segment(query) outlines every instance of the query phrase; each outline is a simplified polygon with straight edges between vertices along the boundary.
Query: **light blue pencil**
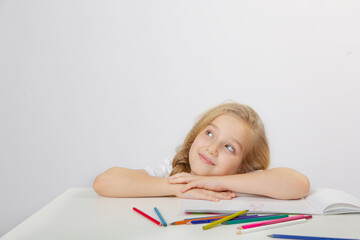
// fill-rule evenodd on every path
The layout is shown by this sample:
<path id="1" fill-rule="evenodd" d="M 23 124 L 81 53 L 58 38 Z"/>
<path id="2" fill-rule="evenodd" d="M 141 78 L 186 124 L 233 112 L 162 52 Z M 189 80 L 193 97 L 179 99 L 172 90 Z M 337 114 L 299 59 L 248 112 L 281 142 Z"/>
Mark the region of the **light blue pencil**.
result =
<path id="1" fill-rule="evenodd" d="M 162 216 L 159 211 L 155 206 L 154 209 L 156 213 L 159 217 L 164 227 L 165 226 L 166 228 L 167 224 Z"/>
<path id="2" fill-rule="evenodd" d="M 272 235 L 268 235 L 268 237 L 276 238 L 289 239 L 313 240 L 360 240 L 358 239 L 340 238 L 324 237 L 305 236 L 291 235 L 273 234 Z"/>

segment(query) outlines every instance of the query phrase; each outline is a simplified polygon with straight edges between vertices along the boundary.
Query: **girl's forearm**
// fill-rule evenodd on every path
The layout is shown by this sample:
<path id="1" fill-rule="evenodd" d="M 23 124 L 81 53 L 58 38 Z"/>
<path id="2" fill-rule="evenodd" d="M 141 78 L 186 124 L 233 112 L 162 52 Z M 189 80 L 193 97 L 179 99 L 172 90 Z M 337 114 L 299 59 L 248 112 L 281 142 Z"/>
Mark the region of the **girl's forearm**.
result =
<path id="1" fill-rule="evenodd" d="M 99 175 L 95 180 L 93 186 L 94 190 L 100 195 L 108 197 L 137 197 L 160 196 L 171 196 L 176 194 L 183 184 L 169 184 L 166 178 L 153 177 L 148 175 L 144 170 L 134 170 L 123 168 L 118 167 L 114 167 Z"/>
<path id="2" fill-rule="evenodd" d="M 244 193 L 264 195 L 274 198 L 281 199 L 297 199 L 303 197 L 305 197 L 308 193 L 310 186 L 308 178 L 302 174 L 292 169 L 286 168 L 273 168 L 275 169 L 265 170 L 265 171 L 242 174 L 232 175 L 220 177 L 218 180 L 223 187 L 231 191 Z"/>

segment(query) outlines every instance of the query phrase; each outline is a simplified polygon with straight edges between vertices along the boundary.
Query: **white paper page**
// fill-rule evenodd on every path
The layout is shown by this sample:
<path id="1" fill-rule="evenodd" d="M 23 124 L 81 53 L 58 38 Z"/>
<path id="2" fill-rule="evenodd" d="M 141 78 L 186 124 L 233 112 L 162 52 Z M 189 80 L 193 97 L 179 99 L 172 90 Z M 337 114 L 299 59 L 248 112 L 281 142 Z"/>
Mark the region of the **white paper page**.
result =
<path id="1" fill-rule="evenodd" d="M 214 202 L 202 200 L 194 200 L 182 199 L 182 210 L 185 212 L 222 212 L 226 213 L 231 212 L 235 212 L 243 210 L 249 210 L 250 213 L 292 213 L 315 214 L 321 214 L 317 210 L 310 205 L 305 199 L 293 200 L 279 200 L 261 196 L 255 195 L 250 195 L 240 194 L 239 196 L 231 200 L 222 200 L 219 202 Z"/>
<path id="2" fill-rule="evenodd" d="M 332 214 L 340 212 L 344 213 L 349 212 L 356 212 L 354 211 L 360 212 L 360 199 L 346 192 L 334 189 L 326 188 L 316 188 L 310 190 L 310 192 L 306 198 L 307 201 L 314 206 L 320 211 L 324 213 L 332 213 Z M 335 211 L 331 211 L 332 206 L 333 207 Z M 351 204 L 354 207 L 350 207 Z"/>

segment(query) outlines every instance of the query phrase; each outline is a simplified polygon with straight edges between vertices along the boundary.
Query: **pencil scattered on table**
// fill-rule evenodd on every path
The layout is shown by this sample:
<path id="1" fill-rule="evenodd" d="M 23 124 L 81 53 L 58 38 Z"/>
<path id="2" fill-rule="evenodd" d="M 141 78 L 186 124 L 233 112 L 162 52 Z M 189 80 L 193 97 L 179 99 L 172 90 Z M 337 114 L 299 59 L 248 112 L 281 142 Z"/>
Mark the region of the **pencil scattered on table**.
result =
<path id="1" fill-rule="evenodd" d="M 271 229 L 281 227 L 293 225 L 303 223 L 307 221 L 306 219 L 298 219 L 298 220 L 283 222 L 274 224 L 266 225 L 261 226 L 247 229 L 242 230 L 237 232 L 237 234 L 243 234 L 247 233 L 254 232 Z"/>
<path id="2" fill-rule="evenodd" d="M 160 219 L 162 223 L 162 225 L 166 227 L 167 225 L 167 224 L 164 219 L 160 212 L 157 208 L 158 207 L 154 207 L 154 209 L 156 213 Z"/>
<path id="3" fill-rule="evenodd" d="M 215 220 L 223 218 L 228 216 L 230 215 L 223 215 L 219 216 L 206 217 L 198 218 L 190 218 L 178 221 L 176 221 L 169 224 L 172 225 L 177 225 L 186 224 L 191 221 L 200 220 L 204 220 L 215 219 Z"/>
<path id="4" fill-rule="evenodd" d="M 275 228 L 293 225 L 306 222 L 308 219 L 312 218 L 312 215 L 300 215 L 290 216 L 287 214 L 263 215 L 262 216 L 256 215 L 247 215 L 248 210 L 244 210 L 230 215 L 224 215 L 212 216 L 196 218 L 190 218 L 179 221 L 172 222 L 170 225 L 191 224 L 208 224 L 202 227 L 203 231 L 209 229 L 219 224 L 232 224 L 252 222 L 259 222 L 257 223 L 244 224 L 236 228 L 242 230 L 237 232 L 237 234 L 241 234 L 260 231 Z M 357 239 L 335 238 L 331 238 L 313 237 L 307 236 L 285 235 L 273 234 L 268 237 L 277 238 L 292 239 L 315 240 L 323 240 L 327 239 L 332 240 L 355 240 Z M 154 210 L 159 218 L 160 218 L 161 222 L 153 218 L 147 214 L 138 209 L 133 206 L 133 210 L 153 222 L 159 226 L 167 226 L 167 224 L 157 207 L 154 207 Z"/>
<path id="5" fill-rule="evenodd" d="M 273 220 L 265 221 L 258 223 L 246 224 L 239 227 L 237 228 L 241 230 L 250 228 L 257 227 L 265 225 L 275 224 L 277 223 L 291 221 L 301 219 L 308 219 L 312 218 L 312 215 L 297 215 L 295 216 L 287 217 Z"/>
<path id="6" fill-rule="evenodd" d="M 134 207 L 133 206 L 133 210 L 140 214 L 151 221 L 160 226 L 162 226 L 162 223 L 153 218 L 140 210 Z"/>
<path id="7" fill-rule="evenodd" d="M 232 224 L 238 224 L 242 223 L 255 222 L 268 220 L 272 220 L 276 219 L 285 218 L 289 216 L 290 215 L 285 214 L 283 215 L 275 215 L 259 216 L 254 218 L 246 219 L 233 220 L 233 219 L 229 221 L 222 223 L 225 224 L 229 225 Z"/>
<path id="8" fill-rule="evenodd" d="M 230 220 L 236 217 L 247 213 L 248 211 L 249 210 L 244 210 L 239 212 L 238 212 L 226 217 L 210 223 L 204 226 L 203 225 L 203 230 L 206 230 L 211 228 L 226 221 Z"/>
<path id="9" fill-rule="evenodd" d="M 186 224 L 190 225 L 195 224 L 200 224 L 209 223 L 217 220 L 220 218 L 217 218 L 213 219 L 209 219 L 197 220 L 193 220 L 186 223 Z M 253 215 L 249 216 L 242 216 L 234 218 L 235 219 L 239 220 L 241 219 L 245 219 L 256 218 L 259 216 L 257 215 Z M 227 223 L 225 222 L 223 223 L 221 224 L 223 224 Z M 222 218 L 224 218 L 223 216 Z"/>
<path id="10" fill-rule="evenodd" d="M 232 213 L 230 214 L 215 215 L 213 216 L 207 216 L 195 218 L 187 218 L 183 220 L 198 220 L 208 218 L 221 218 L 231 215 Z"/>
<path id="11" fill-rule="evenodd" d="M 360 239 L 341 238 L 325 237 L 306 236 L 292 235 L 291 235 L 273 234 L 272 235 L 268 235 L 268 237 L 277 238 L 288 239 L 292 239 L 309 240 L 360 240 Z"/>

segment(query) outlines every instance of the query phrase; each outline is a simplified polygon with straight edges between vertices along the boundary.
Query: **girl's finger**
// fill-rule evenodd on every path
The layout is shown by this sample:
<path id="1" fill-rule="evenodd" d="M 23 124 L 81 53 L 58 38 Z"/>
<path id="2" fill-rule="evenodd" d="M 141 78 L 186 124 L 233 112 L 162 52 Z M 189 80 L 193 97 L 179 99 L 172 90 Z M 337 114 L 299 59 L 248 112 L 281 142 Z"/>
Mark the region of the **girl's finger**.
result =
<path id="1" fill-rule="evenodd" d="M 179 180 L 174 178 L 168 178 L 168 182 L 171 183 L 178 183 Z"/>
<path id="2" fill-rule="evenodd" d="M 179 179 L 169 179 L 169 182 L 172 183 L 188 183 L 181 178 L 177 178 Z"/>
<path id="3" fill-rule="evenodd" d="M 221 193 L 216 193 L 216 196 L 219 198 L 226 200 L 232 199 L 232 196 L 227 193 L 224 192 L 224 193 L 219 192 Z"/>
<path id="4" fill-rule="evenodd" d="M 192 183 L 194 182 L 192 182 L 187 184 L 179 190 L 181 191 L 179 192 L 183 193 L 195 187 L 193 185 Z"/>
<path id="5" fill-rule="evenodd" d="M 229 200 L 233 198 L 225 192 L 216 192 L 212 191 L 204 190 L 205 191 L 207 196 L 209 200 L 215 201 L 224 200 Z"/>
<path id="6" fill-rule="evenodd" d="M 208 189 L 207 189 L 203 181 L 197 180 L 197 182 L 196 180 L 188 182 L 185 186 L 180 189 L 180 192 L 184 193 L 185 192 L 191 189 L 198 188 L 203 189 L 209 191 L 213 191 Z"/>
<path id="7" fill-rule="evenodd" d="M 220 199 L 209 191 L 205 190 L 203 191 L 201 191 L 201 193 L 199 197 L 203 200 L 216 201 L 216 202 L 220 201 Z"/>
<path id="8" fill-rule="evenodd" d="M 175 179 L 170 178 L 167 180 L 171 183 L 186 183 L 190 182 L 195 178 L 193 177 L 180 177 L 176 178 L 173 178 Z"/>
<path id="9" fill-rule="evenodd" d="M 212 198 L 222 200 L 229 200 L 233 198 L 225 192 L 219 192 L 209 191 L 205 190 L 207 191 L 209 195 L 211 195 Z"/>
<path id="10" fill-rule="evenodd" d="M 187 176 L 191 175 L 191 174 L 183 172 L 179 173 L 178 173 L 169 177 L 171 179 L 175 179 L 180 177 Z"/>
<path id="11" fill-rule="evenodd" d="M 220 199 L 214 196 L 209 195 L 205 197 L 208 198 L 206 200 L 218 202 L 220 201 Z"/>

